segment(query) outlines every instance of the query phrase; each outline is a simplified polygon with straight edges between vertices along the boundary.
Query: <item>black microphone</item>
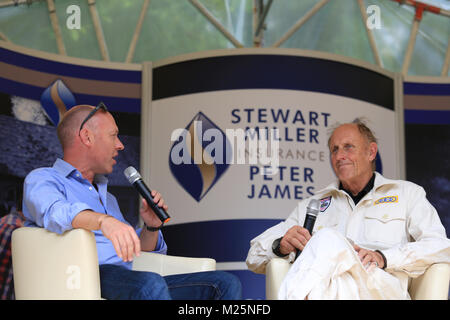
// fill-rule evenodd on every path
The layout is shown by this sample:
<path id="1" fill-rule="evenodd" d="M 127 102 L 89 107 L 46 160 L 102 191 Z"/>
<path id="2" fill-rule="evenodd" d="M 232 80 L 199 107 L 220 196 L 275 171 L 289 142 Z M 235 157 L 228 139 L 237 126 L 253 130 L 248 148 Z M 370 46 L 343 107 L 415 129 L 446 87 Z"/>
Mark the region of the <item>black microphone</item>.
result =
<path id="1" fill-rule="evenodd" d="M 138 172 L 134 167 L 130 166 L 124 170 L 124 175 L 128 180 L 136 189 L 140 194 L 147 202 L 148 204 L 162 222 L 165 223 L 169 221 L 170 217 L 164 209 L 160 207 L 153 201 L 153 197 L 151 196 L 151 192 L 142 179 L 141 175 Z"/>
<path id="2" fill-rule="evenodd" d="M 320 201 L 316 199 L 311 199 L 307 207 L 306 215 L 304 223 L 303 228 L 307 229 L 312 236 L 312 233 L 317 216 L 320 210 Z M 301 252 L 301 251 L 297 249 L 296 255 L 295 259 L 297 259 Z"/>

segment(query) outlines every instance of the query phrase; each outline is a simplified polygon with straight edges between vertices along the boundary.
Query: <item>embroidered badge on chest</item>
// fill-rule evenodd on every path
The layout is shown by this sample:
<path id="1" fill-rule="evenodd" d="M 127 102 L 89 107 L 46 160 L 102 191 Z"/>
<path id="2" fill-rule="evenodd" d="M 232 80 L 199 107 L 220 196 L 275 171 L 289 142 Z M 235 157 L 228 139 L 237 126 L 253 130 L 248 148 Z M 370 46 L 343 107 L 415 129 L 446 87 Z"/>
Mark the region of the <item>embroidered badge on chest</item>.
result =
<path id="1" fill-rule="evenodd" d="M 320 199 L 320 212 L 323 212 L 330 206 L 331 202 L 332 196 L 327 197 L 322 199 Z"/>
<path id="2" fill-rule="evenodd" d="M 389 196 L 381 198 L 374 202 L 374 206 L 375 205 L 386 203 L 394 203 L 398 202 L 398 196 Z"/>

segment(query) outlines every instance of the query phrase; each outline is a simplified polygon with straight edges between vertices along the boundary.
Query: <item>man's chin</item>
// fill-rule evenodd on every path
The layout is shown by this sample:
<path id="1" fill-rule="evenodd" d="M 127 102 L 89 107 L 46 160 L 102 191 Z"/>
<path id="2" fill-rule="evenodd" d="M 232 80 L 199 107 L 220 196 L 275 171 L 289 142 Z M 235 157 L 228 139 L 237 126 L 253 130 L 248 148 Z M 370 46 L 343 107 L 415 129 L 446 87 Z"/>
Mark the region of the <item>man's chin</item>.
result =
<path id="1" fill-rule="evenodd" d="M 350 181 L 354 177 L 353 173 L 348 170 L 341 170 L 337 172 L 337 176 L 339 180 L 339 181 L 343 182 Z"/>
<path id="2" fill-rule="evenodd" d="M 113 171 L 113 166 L 109 167 L 111 168 L 105 168 L 100 174 L 104 175 L 108 175 L 112 173 Z"/>

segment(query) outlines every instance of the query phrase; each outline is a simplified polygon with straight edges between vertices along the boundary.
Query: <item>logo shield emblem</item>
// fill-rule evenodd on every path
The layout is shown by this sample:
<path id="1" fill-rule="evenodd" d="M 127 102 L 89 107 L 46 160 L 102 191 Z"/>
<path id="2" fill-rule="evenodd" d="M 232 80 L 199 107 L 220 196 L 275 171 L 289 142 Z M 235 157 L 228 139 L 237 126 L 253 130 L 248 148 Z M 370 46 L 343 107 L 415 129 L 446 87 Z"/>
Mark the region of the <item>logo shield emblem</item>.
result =
<path id="1" fill-rule="evenodd" d="M 173 175 L 181 186 L 198 202 L 204 197 L 218 181 L 229 167 L 232 151 L 231 144 L 224 132 L 203 113 L 199 112 L 191 121 L 180 136 L 173 144 L 170 151 L 169 162 L 170 169 Z"/>

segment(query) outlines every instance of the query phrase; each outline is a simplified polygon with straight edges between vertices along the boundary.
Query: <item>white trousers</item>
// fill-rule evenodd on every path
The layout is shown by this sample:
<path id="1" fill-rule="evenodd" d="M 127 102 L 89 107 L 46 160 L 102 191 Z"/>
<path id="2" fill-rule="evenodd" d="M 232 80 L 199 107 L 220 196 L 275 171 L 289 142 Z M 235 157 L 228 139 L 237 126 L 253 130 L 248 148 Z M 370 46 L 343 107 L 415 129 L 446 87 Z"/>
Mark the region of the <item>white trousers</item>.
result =
<path id="1" fill-rule="evenodd" d="M 335 230 L 324 228 L 314 234 L 305 247 L 301 254 L 293 264 L 282 283 L 279 292 L 279 299 L 293 299 L 298 300 L 307 298 L 311 300 L 324 299 L 410 299 L 406 289 L 402 287 L 399 279 L 372 264 L 367 270 L 362 264 L 355 249 L 344 236 Z"/>

